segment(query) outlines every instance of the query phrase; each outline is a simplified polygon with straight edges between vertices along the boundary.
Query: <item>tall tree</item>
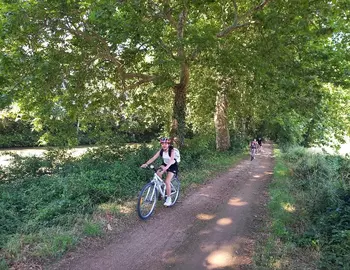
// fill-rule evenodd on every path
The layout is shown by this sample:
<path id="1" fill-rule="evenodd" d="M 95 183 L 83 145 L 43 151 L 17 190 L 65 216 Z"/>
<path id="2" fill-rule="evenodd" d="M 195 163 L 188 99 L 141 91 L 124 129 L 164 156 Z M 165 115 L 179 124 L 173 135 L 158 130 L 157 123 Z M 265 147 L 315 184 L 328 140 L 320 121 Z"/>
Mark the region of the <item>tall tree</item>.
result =
<path id="1" fill-rule="evenodd" d="M 218 123 L 217 128 L 230 126 L 227 121 L 234 118 L 249 124 L 246 128 L 252 130 L 262 122 L 258 115 L 281 115 L 285 111 L 289 112 L 311 99 L 316 104 L 320 104 L 324 82 L 332 82 L 335 86 L 344 84 L 346 61 L 341 62 L 340 57 L 347 47 L 342 43 L 350 38 L 346 32 L 347 1 L 301 1 L 294 3 L 279 1 L 174 1 L 165 0 L 153 1 L 121 1 L 115 2 L 108 0 L 76 2 L 53 1 L 2 2 L 0 9 L 1 44 L 0 77 L 2 104 L 7 105 L 13 100 L 18 101 L 22 108 L 33 113 L 38 126 L 51 125 L 56 129 L 67 122 L 78 122 L 83 129 L 84 123 L 107 116 L 115 121 L 116 128 L 128 127 L 128 123 L 140 123 L 146 128 L 154 119 L 167 125 L 172 135 L 177 136 L 182 145 L 185 134 L 188 95 L 191 71 L 205 65 L 206 74 L 213 74 L 214 90 L 211 100 L 228 101 L 228 110 L 216 110 L 217 119 L 229 119 Z M 229 142 L 228 132 L 219 132 L 219 142 Z M 326 56 L 333 64 L 326 66 L 321 60 Z M 224 78 L 226 89 L 221 88 L 220 78 Z M 312 113 L 312 109 L 305 109 L 305 118 Z M 291 107 L 287 101 L 288 97 L 294 97 Z M 236 60 L 225 62 L 225 56 Z M 332 44 L 326 42 L 328 37 L 333 40 Z M 244 105 L 231 108 L 238 104 L 238 100 Z M 303 89 L 312 89 L 303 95 Z M 199 91 L 195 86 L 190 91 Z M 225 99 L 220 95 L 228 95 Z M 210 115 L 214 116 L 214 109 Z"/>

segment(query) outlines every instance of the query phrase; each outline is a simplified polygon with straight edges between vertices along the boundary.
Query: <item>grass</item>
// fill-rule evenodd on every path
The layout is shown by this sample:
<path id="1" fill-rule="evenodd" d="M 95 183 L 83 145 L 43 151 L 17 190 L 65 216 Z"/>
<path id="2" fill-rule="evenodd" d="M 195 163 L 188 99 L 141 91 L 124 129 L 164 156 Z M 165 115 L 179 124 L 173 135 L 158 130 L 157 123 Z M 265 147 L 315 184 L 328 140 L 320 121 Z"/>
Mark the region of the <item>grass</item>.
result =
<path id="1" fill-rule="evenodd" d="M 208 178 L 212 177 L 221 172 L 227 169 L 232 166 L 246 156 L 246 154 L 242 153 L 235 155 L 230 154 L 232 153 L 224 153 L 220 154 L 213 155 L 209 158 L 205 160 L 201 166 L 192 170 L 181 173 L 180 176 L 182 192 L 185 192 L 188 187 L 191 186 L 204 183 Z"/>
<path id="2" fill-rule="evenodd" d="M 276 162 L 274 173 L 274 179 L 270 186 L 269 219 L 264 231 L 264 236 L 260 240 L 256 250 L 255 269 L 281 269 L 285 270 L 294 269 L 350 269 L 350 239 L 349 235 L 350 215 L 350 164 L 349 159 L 343 157 L 312 153 L 300 147 L 287 149 L 285 153 L 275 150 Z"/>
<path id="3" fill-rule="evenodd" d="M 91 237 L 95 237 L 100 236 L 103 234 L 103 230 L 102 228 L 103 224 L 90 220 L 91 221 L 86 221 L 83 227 L 84 236 L 85 235 Z"/>
<path id="4" fill-rule="evenodd" d="M 74 230 L 64 230 L 61 228 L 55 228 L 51 228 L 43 229 L 37 233 L 27 234 L 26 235 L 20 234 L 16 234 L 11 236 L 5 247 L 6 255 L 17 261 L 23 260 L 23 258 L 38 258 L 45 259 L 59 256 L 61 255 L 75 245 L 78 241 L 77 234 Z"/>

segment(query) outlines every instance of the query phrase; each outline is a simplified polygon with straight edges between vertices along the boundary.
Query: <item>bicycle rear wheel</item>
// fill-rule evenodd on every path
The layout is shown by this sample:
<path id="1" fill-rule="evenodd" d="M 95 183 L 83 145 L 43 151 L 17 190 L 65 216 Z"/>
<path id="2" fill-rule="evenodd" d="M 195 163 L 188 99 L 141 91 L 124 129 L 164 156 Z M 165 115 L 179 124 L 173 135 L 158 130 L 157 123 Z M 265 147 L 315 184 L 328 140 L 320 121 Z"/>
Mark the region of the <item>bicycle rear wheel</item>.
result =
<path id="1" fill-rule="evenodd" d="M 251 162 L 255 157 L 255 149 L 253 148 L 252 147 L 250 155 L 251 157 Z"/>
<path id="2" fill-rule="evenodd" d="M 172 202 L 171 206 L 175 204 L 178 199 L 180 190 L 180 182 L 177 177 L 175 178 L 171 181 L 171 196 Z"/>
<path id="3" fill-rule="evenodd" d="M 150 217 L 154 210 L 157 200 L 157 191 L 154 184 L 152 183 L 147 183 L 142 189 L 139 195 L 137 205 L 137 210 L 138 214 L 141 219 L 146 219 Z"/>

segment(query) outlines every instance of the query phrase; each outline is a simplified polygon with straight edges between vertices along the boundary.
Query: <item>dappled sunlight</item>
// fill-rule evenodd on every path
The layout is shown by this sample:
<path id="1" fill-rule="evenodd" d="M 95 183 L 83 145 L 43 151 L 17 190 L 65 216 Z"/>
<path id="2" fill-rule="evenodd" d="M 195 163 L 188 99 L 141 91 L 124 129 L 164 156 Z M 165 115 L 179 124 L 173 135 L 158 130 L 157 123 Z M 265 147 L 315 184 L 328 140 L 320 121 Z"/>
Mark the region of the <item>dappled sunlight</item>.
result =
<path id="1" fill-rule="evenodd" d="M 288 174 L 288 170 L 284 170 L 286 169 L 282 170 L 276 170 L 277 175 L 283 176 L 287 176 Z"/>
<path id="2" fill-rule="evenodd" d="M 202 214 L 197 214 L 197 219 L 202 220 L 210 220 L 216 217 L 214 216 L 216 215 L 208 214 L 200 213 Z"/>
<path id="3" fill-rule="evenodd" d="M 222 218 L 220 219 L 216 222 L 218 225 L 225 226 L 232 224 L 233 222 L 231 218 Z"/>
<path id="4" fill-rule="evenodd" d="M 241 206 L 246 205 L 249 203 L 241 201 L 241 199 L 239 198 L 231 198 L 228 202 L 229 205 L 234 206 Z"/>
<path id="5" fill-rule="evenodd" d="M 9 166 L 11 162 L 13 159 L 13 157 L 9 155 L 0 155 L 0 166 Z"/>
<path id="6" fill-rule="evenodd" d="M 256 178 L 260 178 L 262 176 L 260 175 L 255 175 L 252 177 Z"/>
<path id="7" fill-rule="evenodd" d="M 204 193 L 200 193 L 200 196 L 210 198 L 212 198 L 212 195 L 210 194 Z"/>
<path id="8" fill-rule="evenodd" d="M 330 146 L 327 146 L 313 147 L 307 149 L 311 152 L 318 153 L 322 153 L 324 152 L 332 155 L 337 154 L 344 156 L 347 154 L 350 154 L 350 137 L 345 137 L 345 142 L 344 144 L 340 144 L 340 148 L 338 149 L 334 148 Z"/>
<path id="9" fill-rule="evenodd" d="M 273 172 L 271 171 L 267 171 L 263 173 L 266 175 L 273 175 Z"/>
<path id="10" fill-rule="evenodd" d="M 104 204 L 100 204 L 98 207 L 99 210 L 114 212 L 120 211 L 119 210 L 119 206 L 115 203 L 102 203 Z"/>
<path id="11" fill-rule="evenodd" d="M 48 153 L 48 149 L 59 149 L 57 148 L 46 148 L 35 147 L 31 148 L 27 148 L 9 149 L 0 149 L 0 166 L 9 166 L 13 160 L 12 154 L 13 155 L 18 155 L 22 157 L 44 157 L 45 154 Z M 67 153 L 73 157 L 78 157 L 84 154 L 89 150 L 97 148 L 92 146 L 86 147 L 80 146 L 82 147 L 76 147 L 71 149 L 67 149 Z"/>
<path id="12" fill-rule="evenodd" d="M 232 256 L 231 252 L 223 251 L 215 251 L 211 253 L 207 258 L 208 269 L 214 269 L 220 267 L 228 267 L 233 265 L 234 263 L 234 259 Z"/>
<path id="13" fill-rule="evenodd" d="M 208 235 L 212 233 L 212 231 L 210 230 L 201 230 L 199 233 L 199 235 Z"/>
<path id="14" fill-rule="evenodd" d="M 221 247 L 219 248 L 221 249 L 213 251 L 206 257 L 205 266 L 209 269 L 214 269 L 219 268 L 230 267 L 234 265 L 235 263 L 235 258 L 233 254 L 233 249 L 232 245 L 226 245 Z"/>
<path id="15" fill-rule="evenodd" d="M 164 251 L 162 255 L 162 261 L 166 263 L 170 264 L 179 263 L 178 258 L 176 258 L 176 255 L 175 255 L 173 250 L 167 250 L 169 251 Z"/>
<path id="16" fill-rule="evenodd" d="M 124 206 L 120 206 L 120 210 L 119 212 L 123 214 L 128 214 L 134 211 L 134 207 L 129 207 L 131 206 L 122 205 Z"/>
<path id="17" fill-rule="evenodd" d="M 288 212 L 295 212 L 295 208 L 292 204 L 288 203 L 283 203 L 282 205 L 283 209 L 287 211 Z"/>
<path id="18" fill-rule="evenodd" d="M 128 214 L 134 211 L 134 206 L 132 205 L 120 205 L 115 202 L 113 204 L 113 202 L 111 203 L 105 203 L 98 206 L 98 209 L 103 211 L 105 212 L 109 212 L 113 214 Z"/>
<path id="19" fill-rule="evenodd" d="M 277 269 L 282 269 L 282 261 L 280 258 L 279 260 L 277 259 L 273 264 L 274 268 Z"/>

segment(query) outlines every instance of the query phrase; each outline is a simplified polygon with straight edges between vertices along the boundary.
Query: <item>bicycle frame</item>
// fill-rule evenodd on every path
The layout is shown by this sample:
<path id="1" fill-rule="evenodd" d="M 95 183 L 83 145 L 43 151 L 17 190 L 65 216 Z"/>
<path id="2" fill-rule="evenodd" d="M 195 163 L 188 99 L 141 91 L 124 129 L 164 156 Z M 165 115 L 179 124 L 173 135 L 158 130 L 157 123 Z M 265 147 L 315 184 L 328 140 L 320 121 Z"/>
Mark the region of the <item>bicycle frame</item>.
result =
<path id="1" fill-rule="evenodd" d="M 155 191 L 156 189 L 161 195 L 163 199 L 166 195 L 166 186 L 164 180 L 155 172 L 153 177 L 151 181 L 149 182 L 154 183 L 155 187 Z M 172 181 L 178 177 L 175 174 L 171 180 L 170 184 L 171 190 L 172 191 Z M 170 193 L 172 194 L 172 192 Z"/>
<path id="2" fill-rule="evenodd" d="M 163 198 L 165 197 L 165 183 L 161 177 L 160 178 L 156 172 L 155 171 L 153 178 L 153 179 L 149 182 L 154 183 L 155 187 L 154 191 L 153 192 L 156 190 L 158 190 Z M 152 196 L 154 195 L 153 193 Z"/>

